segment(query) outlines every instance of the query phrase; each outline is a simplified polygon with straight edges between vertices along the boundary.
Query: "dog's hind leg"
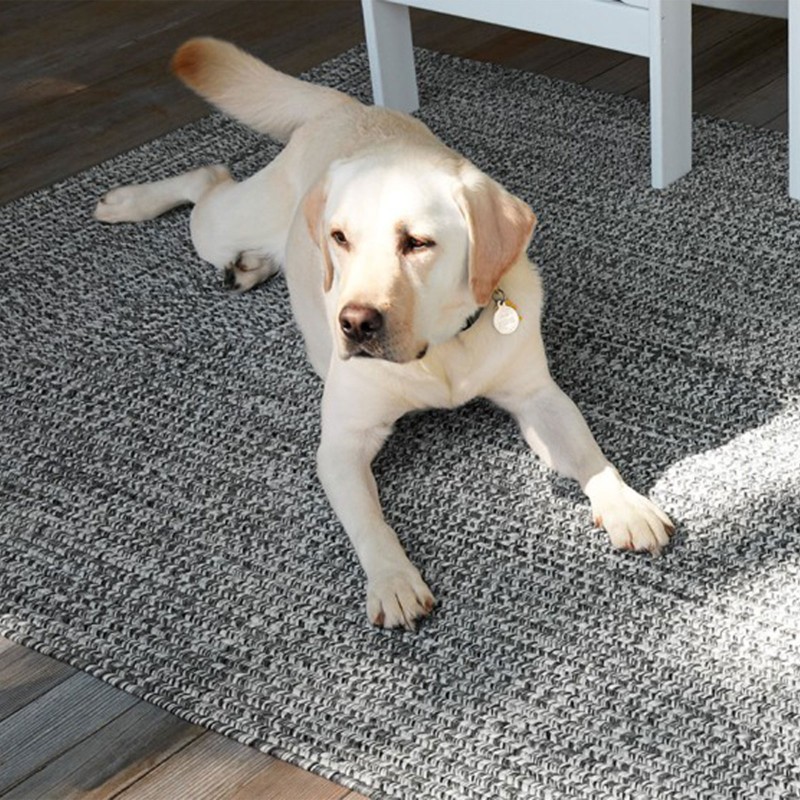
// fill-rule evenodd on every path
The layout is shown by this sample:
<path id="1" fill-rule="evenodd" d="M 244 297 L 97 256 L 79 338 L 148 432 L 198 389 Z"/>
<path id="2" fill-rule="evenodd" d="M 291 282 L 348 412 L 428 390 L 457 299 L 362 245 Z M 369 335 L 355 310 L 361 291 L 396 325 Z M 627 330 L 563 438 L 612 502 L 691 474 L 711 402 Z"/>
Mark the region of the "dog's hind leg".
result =
<path id="1" fill-rule="evenodd" d="M 232 181 L 228 168 L 221 165 L 203 167 L 168 179 L 155 182 L 124 186 L 113 189 L 101 198 L 94 211 L 95 218 L 106 223 L 137 222 L 153 219 L 171 209 L 180 205 L 197 203 L 208 191 L 223 182 Z"/>
<path id="2" fill-rule="evenodd" d="M 246 291 L 275 274 L 283 263 L 288 231 L 296 209 L 299 189 L 290 178 L 291 169 L 287 170 L 287 155 L 290 160 L 294 151 L 290 143 L 283 152 L 259 172 L 241 182 L 228 181 L 221 183 L 203 195 L 193 208 L 190 220 L 192 242 L 198 255 L 219 270 L 227 287 L 239 291 Z"/>

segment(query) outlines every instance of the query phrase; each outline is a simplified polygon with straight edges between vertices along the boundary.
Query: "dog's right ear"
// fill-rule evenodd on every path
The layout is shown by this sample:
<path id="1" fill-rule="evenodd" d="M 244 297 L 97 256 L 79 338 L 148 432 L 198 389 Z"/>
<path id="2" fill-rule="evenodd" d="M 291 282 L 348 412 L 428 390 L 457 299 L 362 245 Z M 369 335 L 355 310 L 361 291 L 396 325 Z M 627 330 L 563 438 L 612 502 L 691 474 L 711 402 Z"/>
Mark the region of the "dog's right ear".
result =
<path id="1" fill-rule="evenodd" d="M 333 281 L 333 266 L 330 253 L 327 232 L 324 228 L 324 212 L 327 196 L 325 179 L 322 179 L 308 192 L 303 201 L 303 207 L 307 225 L 311 237 L 322 253 L 325 271 L 323 282 L 323 288 L 326 293 L 331 289 Z"/>

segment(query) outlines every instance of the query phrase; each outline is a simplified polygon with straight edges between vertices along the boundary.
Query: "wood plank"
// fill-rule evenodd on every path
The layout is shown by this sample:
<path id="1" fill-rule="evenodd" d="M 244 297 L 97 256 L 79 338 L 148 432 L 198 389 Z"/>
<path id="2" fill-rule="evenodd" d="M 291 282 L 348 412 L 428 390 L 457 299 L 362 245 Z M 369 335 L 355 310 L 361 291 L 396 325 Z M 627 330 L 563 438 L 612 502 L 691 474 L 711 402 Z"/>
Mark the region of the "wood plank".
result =
<path id="1" fill-rule="evenodd" d="M 80 102 L 74 102 L 72 96 L 63 95 L 48 102 L 49 112 L 63 121 L 60 127 L 51 126 L 39 132 L 33 141 L 29 139 L 33 119 L 40 115 L 38 110 L 23 112 L 5 123 L 0 131 L 0 169 L 5 172 L 20 163 L 19 154 L 23 145 L 31 160 L 24 166 L 35 167 L 36 163 L 61 150 L 69 143 L 72 157 L 84 163 L 86 156 L 106 148 L 110 137 L 115 136 L 125 141 L 129 130 L 135 130 L 137 139 L 143 135 L 143 129 L 151 127 L 140 121 L 142 117 L 149 118 L 154 137 L 179 126 L 187 113 L 193 115 L 207 110 L 206 106 L 176 82 L 167 85 L 159 92 L 153 86 L 160 68 L 148 63 L 114 80 L 115 93 L 111 94 L 105 82 L 86 88 L 81 94 Z M 127 118 L 126 131 L 114 131 L 115 123 Z M 152 116 L 152 107 L 157 104 L 159 113 Z"/>
<path id="2" fill-rule="evenodd" d="M 99 31 L 93 29 L 93 57 L 87 60 L 82 48 L 76 48 L 72 37 L 65 38 L 58 50 L 49 49 L 45 52 L 34 46 L 35 30 L 13 38 L 0 60 L 0 70 L 4 75 L 5 95 L 0 85 L 0 119 L 11 119 L 27 104 L 40 105 L 48 100 L 44 87 L 53 86 L 52 100 L 60 96 L 58 87 L 63 85 L 66 94 L 71 86 L 73 94 L 147 64 L 158 64 L 162 82 L 174 81 L 167 68 L 171 54 L 186 38 L 212 33 L 223 38 L 229 38 L 254 51 L 264 50 L 267 59 L 279 59 L 303 49 L 298 46 L 297 10 L 284 1 L 261 6 L 261 13 L 252 3 L 211 0 L 201 3 L 170 2 L 144 3 L 125 0 L 111 4 L 98 0 L 93 0 L 90 10 L 95 9 L 100 19 L 112 22 L 119 16 L 118 24 Z M 333 0 L 329 3 L 310 6 L 306 32 L 309 44 L 331 41 L 324 34 L 335 22 L 339 27 L 339 37 L 352 26 L 350 36 L 353 45 L 360 39 L 360 15 L 352 5 Z M 304 55 L 304 70 L 314 55 Z M 14 55 L 15 50 L 28 55 L 27 59 Z"/>
<path id="3" fill-rule="evenodd" d="M 0 119 L 11 119 L 24 109 L 34 106 L 40 108 L 50 99 L 82 91 L 110 74 L 120 74 L 155 57 L 160 59 L 166 69 L 168 47 L 161 42 L 176 29 L 202 25 L 202 20 L 224 8 L 220 1 L 197 4 L 173 3 L 132 3 L 122 0 L 111 10 L 103 3 L 93 2 L 75 7 L 66 20 L 60 18 L 52 22 L 67 25 L 67 31 L 85 29 L 89 21 L 75 18 L 77 11 L 98 17 L 92 20 L 92 57 L 87 59 L 83 48 L 76 47 L 72 34 L 49 34 L 55 46 L 44 49 L 37 45 L 49 32 L 34 28 L 0 36 L 0 72 L 4 77 L 0 90 Z M 106 30 L 99 27 L 104 22 Z"/>
<path id="4" fill-rule="evenodd" d="M 153 34 L 155 40 L 144 48 L 149 55 L 141 63 L 101 65 L 111 71 L 100 80 L 94 72 L 88 85 L 77 72 L 69 75 L 62 86 L 52 86 L 52 95 L 31 103 L 0 125 L 0 204 L 52 182 L 54 173 L 66 177 L 207 114 L 209 107 L 178 83 L 166 70 L 170 53 L 189 36 L 213 31 L 220 36 L 233 39 L 257 53 L 269 52 L 269 59 L 278 69 L 295 74 L 333 56 L 363 39 L 359 6 L 351 0 L 344 2 L 306 3 L 304 25 L 299 27 L 297 5 L 290 2 L 274 2 L 264 5 L 248 2 L 211 4 L 214 14 L 197 16 Z M 67 30 L 64 35 L 80 53 L 86 49 L 75 40 L 79 32 Z M 92 0 L 99 7 L 116 7 L 116 2 Z M 138 9 L 154 5 L 133 3 Z M 175 6 L 171 0 L 156 5 Z M 191 3 L 194 8 L 205 8 L 204 4 Z M 70 81 L 81 86 L 73 92 Z"/>
<path id="5" fill-rule="evenodd" d="M 2 668 L 3 658 L 11 658 L 11 654 L 20 654 L 27 649 L 3 637 L 0 637 L 0 669 Z"/>
<path id="6" fill-rule="evenodd" d="M 649 60 L 643 57 L 631 56 L 625 60 L 603 72 L 588 79 L 584 84 L 589 88 L 599 91 L 622 94 L 628 94 L 646 85 L 649 93 Z"/>
<path id="7" fill-rule="evenodd" d="M 119 42 L 115 51 L 102 60 L 82 58 L 76 63 L 58 69 L 39 63 L 34 67 L 38 73 L 48 72 L 50 81 L 56 88 L 51 98 L 28 86 L 17 99 L 9 95 L 9 109 L 0 106 L 0 118 L 5 120 L 0 136 L 4 148 L 18 141 L 31 127 L 31 116 L 45 113 L 62 120 L 72 116 L 76 109 L 86 106 L 98 121 L 115 115 L 118 104 L 124 104 L 132 92 L 145 87 L 149 90 L 150 104 L 157 98 L 156 88 L 162 85 L 168 94 L 159 104 L 159 109 L 171 105 L 175 96 L 195 97 L 168 72 L 169 57 L 186 38 L 224 27 L 226 37 L 255 52 L 266 49 L 269 58 L 278 69 L 291 72 L 298 63 L 302 63 L 299 71 L 312 65 L 323 52 L 322 58 L 340 52 L 337 46 L 334 51 L 325 50 L 324 45 L 307 48 L 307 53 L 300 62 L 296 55 L 297 33 L 289 35 L 296 12 L 291 13 L 284 3 L 270 4 L 268 34 L 256 24 L 251 12 L 240 18 L 235 14 L 238 3 L 220 6 L 217 2 L 191 6 L 209 12 L 181 18 L 148 35 L 140 34 L 132 54 L 127 37 Z M 312 16 L 308 21 L 307 34 L 313 42 L 326 42 L 322 32 L 328 30 L 332 21 L 329 17 L 339 6 L 323 6 L 329 14 Z M 208 107 L 197 100 L 197 110 L 207 112 Z M 352 28 L 353 44 L 357 41 L 355 23 Z M 144 6 L 173 7 L 171 3 Z M 106 9 L 106 3 L 96 3 L 99 9 Z M 122 3 L 122 9 L 128 8 L 130 3 Z M 131 117 L 140 110 L 133 107 Z"/>
<path id="8" fill-rule="evenodd" d="M 75 674 L 76 670 L 53 659 L 24 648 L 19 648 L 19 656 L 0 663 L 0 721 L 5 719 Z M 17 651 L 7 651 L 7 654 L 17 656 Z"/>
<path id="9" fill-rule="evenodd" d="M 694 56 L 705 56 L 709 50 L 725 42 L 730 42 L 743 35 L 745 31 L 758 23 L 761 18 L 756 15 L 726 11 L 714 10 L 693 5 L 692 49 Z"/>
<path id="10" fill-rule="evenodd" d="M 485 23 L 479 23 L 448 15 L 413 9 L 411 15 L 414 41 L 415 45 L 428 49 L 485 62 L 502 63 L 505 67 L 540 71 L 544 71 L 587 50 L 586 45 Z"/>
<path id="11" fill-rule="evenodd" d="M 42 17 L 42 9 L 40 4 L 26 0 L 4 0 L 0 6 L 3 24 L 0 31 L 22 30 L 27 27 L 40 25 Z M 75 4 L 75 0 L 49 0 L 47 8 L 47 15 L 54 17 L 66 10 L 70 10 Z"/>
<path id="12" fill-rule="evenodd" d="M 348 789 L 282 761 L 275 760 L 229 796 L 229 800 L 303 800 L 340 800 L 353 794 Z"/>
<path id="13" fill-rule="evenodd" d="M 47 798 L 62 800 L 107 800 L 134 783 L 183 748 L 206 733 L 203 728 L 183 721 L 165 711 L 140 701 L 108 724 L 70 749 L 2 796 L 2 800 L 36 800 Z"/>
<path id="14" fill-rule="evenodd" d="M 578 83 L 585 83 L 603 73 L 630 60 L 632 57 L 624 53 L 593 47 L 588 47 L 571 58 L 558 63 L 548 69 L 548 75 L 557 79 Z"/>
<path id="15" fill-rule="evenodd" d="M 788 111 L 785 111 L 774 118 L 768 121 L 764 125 L 764 127 L 770 129 L 786 133 L 788 133 Z"/>
<path id="16" fill-rule="evenodd" d="M 765 20 L 770 25 L 752 45 L 758 50 L 750 53 L 750 57 L 734 68 L 726 70 L 716 78 L 708 82 L 694 93 L 697 108 L 702 108 L 704 113 L 725 118 L 728 111 L 771 82 L 786 74 L 787 68 L 787 47 L 786 24 L 784 20 Z"/>
<path id="17" fill-rule="evenodd" d="M 767 126 L 770 121 L 774 119 L 786 110 L 788 102 L 788 75 L 782 74 L 759 89 L 729 106 L 725 109 L 725 116 L 746 124 L 757 126 Z"/>
<path id="18" fill-rule="evenodd" d="M 134 698 L 84 673 L 77 673 L 31 703 L 5 719 L 0 725 L 0 794 L 10 789 L 60 755 L 113 720 L 137 702 Z"/>
<path id="19" fill-rule="evenodd" d="M 117 30 L 117 24 L 126 26 L 125 35 L 130 32 L 134 37 L 152 26 L 151 19 L 157 15 L 181 15 L 182 3 L 149 3 L 139 12 L 132 0 L 118 0 L 113 8 L 99 0 L 86 0 L 68 5 L 58 15 L 45 13 L 48 6 L 40 3 L 29 3 L 40 10 L 36 24 L 22 28 L 6 26 L 0 31 L 0 63 L 5 77 L 10 78 L 28 72 L 32 68 L 49 69 L 87 59 L 87 53 L 70 47 L 82 31 L 92 30 L 91 55 L 102 58 L 119 38 L 121 32 Z M 47 47 L 40 47 L 42 41 L 49 42 Z"/>
<path id="20" fill-rule="evenodd" d="M 262 770 L 271 761 L 271 757 L 214 733 L 206 733 L 157 767 L 140 780 L 116 796 L 116 800 L 164 800 L 168 798 L 190 798 L 194 800 L 222 800 L 230 797 Z"/>
<path id="21" fill-rule="evenodd" d="M 695 59 L 694 79 L 696 89 L 703 89 L 710 83 L 717 81 L 761 55 L 764 51 L 782 47 L 785 54 L 787 31 L 786 20 L 739 15 L 746 20 L 751 21 L 749 25 L 737 31 L 735 35 L 723 37 L 715 41 L 709 42 L 709 46 L 702 49 L 702 59 Z M 784 71 L 788 64 L 784 61 L 783 65 Z"/>

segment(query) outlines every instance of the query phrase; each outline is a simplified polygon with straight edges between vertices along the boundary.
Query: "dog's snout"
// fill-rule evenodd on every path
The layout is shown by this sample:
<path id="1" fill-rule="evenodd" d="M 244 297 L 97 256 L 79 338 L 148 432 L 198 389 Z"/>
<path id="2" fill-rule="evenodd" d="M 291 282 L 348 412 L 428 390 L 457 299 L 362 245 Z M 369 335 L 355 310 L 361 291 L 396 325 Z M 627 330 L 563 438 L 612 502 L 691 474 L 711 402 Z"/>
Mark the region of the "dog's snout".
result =
<path id="1" fill-rule="evenodd" d="M 357 343 L 362 343 L 373 339 L 383 326 L 383 316 L 378 310 L 372 307 L 355 304 L 348 304 L 341 311 L 339 315 L 339 323 L 342 331 L 348 339 Z"/>

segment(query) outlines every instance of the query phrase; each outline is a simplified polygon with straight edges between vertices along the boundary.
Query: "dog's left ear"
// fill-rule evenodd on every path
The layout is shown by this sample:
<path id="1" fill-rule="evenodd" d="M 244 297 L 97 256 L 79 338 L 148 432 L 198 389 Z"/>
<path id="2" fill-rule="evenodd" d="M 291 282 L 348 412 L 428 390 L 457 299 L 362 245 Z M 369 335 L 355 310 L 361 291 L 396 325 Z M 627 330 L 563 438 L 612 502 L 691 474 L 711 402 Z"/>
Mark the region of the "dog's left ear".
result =
<path id="1" fill-rule="evenodd" d="M 456 192 L 456 199 L 467 222 L 470 242 L 469 267 L 470 287 L 477 303 L 482 306 L 488 304 L 495 289 L 504 275 L 517 260 L 528 244 L 537 220 L 535 215 L 528 205 L 508 192 L 495 181 L 467 162 L 460 170 L 461 183 Z"/>
<path id="2" fill-rule="evenodd" d="M 323 289 L 327 293 L 331 288 L 333 281 L 333 266 L 329 248 L 327 232 L 323 230 L 324 212 L 327 194 L 326 189 L 326 179 L 323 178 L 308 192 L 303 201 L 303 208 L 306 221 L 311 238 L 321 251 L 323 257 L 324 267 Z"/>

